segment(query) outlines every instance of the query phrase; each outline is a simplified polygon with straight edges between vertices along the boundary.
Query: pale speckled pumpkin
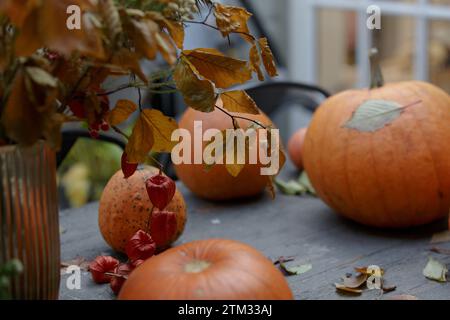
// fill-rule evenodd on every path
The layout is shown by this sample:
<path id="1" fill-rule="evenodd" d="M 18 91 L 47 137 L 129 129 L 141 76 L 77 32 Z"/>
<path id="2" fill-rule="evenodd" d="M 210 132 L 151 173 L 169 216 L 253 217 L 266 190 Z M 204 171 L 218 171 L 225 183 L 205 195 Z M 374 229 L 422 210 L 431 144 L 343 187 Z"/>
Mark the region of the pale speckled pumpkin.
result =
<path id="1" fill-rule="evenodd" d="M 106 186 L 101 197 L 99 207 L 99 227 L 105 241 L 115 250 L 123 253 L 128 240 L 140 229 L 146 231 L 148 222 L 149 215 L 152 210 L 153 206 L 149 199 L 145 186 L 146 179 L 153 175 L 158 173 L 159 169 L 152 167 L 146 167 L 138 169 L 132 177 L 125 179 L 122 171 L 118 171 L 110 180 Z M 186 221 L 186 207 L 184 199 L 181 193 L 177 190 L 173 199 L 166 208 L 167 211 L 175 212 L 177 217 L 177 231 L 173 238 L 166 243 L 156 243 L 159 250 L 167 247 L 179 238 L 184 229 Z"/>

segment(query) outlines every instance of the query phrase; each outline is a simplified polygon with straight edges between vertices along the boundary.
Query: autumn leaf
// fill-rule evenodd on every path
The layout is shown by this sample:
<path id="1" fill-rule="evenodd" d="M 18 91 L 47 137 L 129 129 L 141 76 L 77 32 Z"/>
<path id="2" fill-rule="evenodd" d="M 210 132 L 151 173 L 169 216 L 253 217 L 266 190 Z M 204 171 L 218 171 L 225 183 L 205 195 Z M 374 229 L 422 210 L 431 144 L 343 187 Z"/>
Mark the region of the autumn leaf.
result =
<path id="1" fill-rule="evenodd" d="M 28 16 L 39 4 L 39 0 L 4 0 L 0 2 L 0 13 L 4 13 L 5 15 L 9 17 L 10 21 L 17 27 L 21 28 L 25 20 Z"/>
<path id="2" fill-rule="evenodd" d="M 430 242 L 431 244 L 435 244 L 440 243 L 450 242 L 450 232 L 449 230 L 445 230 L 447 231 L 440 232 L 433 234 L 432 238 Z"/>
<path id="3" fill-rule="evenodd" d="M 143 81 L 147 84 L 148 80 L 141 68 L 138 57 L 137 58 L 136 54 L 124 48 L 123 48 L 114 55 L 112 59 L 112 64 L 122 69 L 122 70 L 126 70 L 135 74 Z"/>
<path id="4" fill-rule="evenodd" d="M 2 115 L 1 121 L 8 137 L 22 145 L 31 145 L 38 141 L 42 136 L 46 119 L 50 116 L 48 111 L 39 112 L 35 107 L 28 94 L 23 94 L 27 92 L 26 81 L 26 76 L 23 71 L 19 71 L 15 77 L 9 97 Z"/>
<path id="5" fill-rule="evenodd" d="M 133 114 L 137 109 L 137 108 L 136 104 L 129 100 L 119 100 L 116 104 L 115 108 L 113 109 L 112 110 L 109 116 L 109 123 L 111 126 L 115 126 L 120 124 L 128 119 L 132 113 Z"/>
<path id="6" fill-rule="evenodd" d="M 145 13 L 147 18 L 148 17 L 158 23 L 161 27 L 165 28 L 178 48 L 183 49 L 185 34 L 184 27 L 182 23 L 180 22 L 167 19 L 162 15 L 159 12 L 149 11 Z"/>
<path id="7" fill-rule="evenodd" d="M 251 48 L 249 53 L 249 57 L 250 69 L 257 74 L 259 82 L 260 81 L 264 81 L 265 77 L 261 69 L 261 63 L 262 61 L 257 42 L 254 42 Z"/>
<path id="8" fill-rule="evenodd" d="M 262 60 L 266 70 L 269 75 L 269 76 L 274 77 L 278 75 L 277 70 L 274 59 L 273 54 L 269 46 L 267 38 L 260 38 L 258 41 L 261 51 Z"/>
<path id="9" fill-rule="evenodd" d="M 242 113 L 251 114 L 259 114 L 260 112 L 256 104 L 250 96 L 244 91 L 240 90 L 225 92 L 220 95 L 220 97 L 223 103 L 223 107 L 230 112 Z"/>
<path id="10" fill-rule="evenodd" d="M 356 289 L 360 287 L 365 284 L 368 278 L 368 274 L 362 273 L 361 273 L 354 277 L 353 276 L 345 277 L 343 279 L 343 285 L 347 287 L 347 288 Z"/>
<path id="11" fill-rule="evenodd" d="M 238 60 L 224 55 L 220 52 L 218 50 L 212 49 L 199 48 L 194 50 L 186 50 L 182 52 L 183 56 L 194 66 L 200 76 L 210 80 L 219 88 L 227 88 L 234 85 L 245 83 L 251 79 L 251 71 L 247 65 L 247 61 Z"/>
<path id="12" fill-rule="evenodd" d="M 276 195 L 274 180 L 275 178 L 272 176 L 267 176 L 266 175 L 267 179 L 266 187 L 272 199 L 275 199 Z"/>
<path id="13" fill-rule="evenodd" d="M 153 21 L 146 19 L 137 20 L 129 17 L 127 25 L 125 24 L 127 34 L 129 35 L 133 42 L 136 50 L 141 56 L 145 57 L 150 60 L 156 59 L 157 50 L 158 50 L 156 42 L 155 35 L 159 32 L 159 28 L 157 24 Z"/>
<path id="14" fill-rule="evenodd" d="M 177 52 L 175 47 L 171 39 L 167 34 L 163 32 L 160 32 L 155 34 L 156 43 L 159 51 L 166 62 L 171 65 L 175 64 L 177 60 Z"/>
<path id="15" fill-rule="evenodd" d="M 311 264 L 295 265 L 294 266 L 286 265 L 286 264 L 282 262 L 280 265 L 281 269 L 288 275 L 300 275 L 305 273 L 311 270 L 312 269 L 312 265 Z"/>
<path id="16" fill-rule="evenodd" d="M 442 263 L 434 258 L 430 257 L 428 262 L 426 266 L 423 271 L 423 274 L 426 278 L 440 282 L 447 282 L 446 278 L 448 271 L 447 266 Z"/>
<path id="17" fill-rule="evenodd" d="M 165 116 L 161 111 L 153 109 L 145 109 L 142 113 L 142 117 L 144 117 L 146 121 L 150 123 L 153 132 L 154 144 L 151 151 L 158 152 L 166 152 L 170 153 L 177 142 L 171 140 L 172 132 L 179 128 L 176 121 L 172 118 Z"/>
<path id="18" fill-rule="evenodd" d="M 77 5 L 83 9 L 88 7 L 88 2 L 85 0 L 48 0 L 44 1 L 39 1 L 40 5 L 31 10 L 22 24 L 16 43 L 16 53 L 20 56 L 29 56 L 42 46 L 58 52 L 66 56 L 71 56 L 75 50 L 84 55 L 99 59 L 103 59 L 105 55 L 100 32 L 94 24 L 88 13 L 84 11 L 82 17 L 82 25 L 80 29 L 69 30 L 66 25 L 67 19 L 67 8 L 72 5 Z"/>
<path id="19" fill-rule="evenodd" d="M 356 289 L 347 287 L 343 284 L 335 283 L 335 286 L 338 291 L 341 291 L 354 294 L 360 294 L 364 291 L 361 289 Z"/>
<path id="20" fill-rule="evenodd" d="M 128 160 L 131 163 L 141 163 L 145 161 L 154 144 L 153 130 L 150 121 L 149 123 L 144 115 L 145 114 L 141 114 L 138 119 L 134 127 L 125 150 L 127 154 Z"/>
<path id="21" fill-rule="evenodd" d="M 209 81 L 204 79 L 200 79 L 195 70 L 195 67 L 186 59 L 182 58 L 175 68 L 173 77 L 177 87 L 182 94 L 186 105 L 201 112 L 212 112 L 215 108 L 215 103 L 216 101 L 214 85 Z"/>
<path id="22" fill-rule="evenodd" d="M 246 40 L 251 42 L 253 39 L 249 34 L 249 29 L 247 23 L 252 14 L 243 8 L 234 6 L 224 5 L 217 2 L 214 7 L 215 9 L 214 13 L 216 20 L 216 24 L 223 36 L 226 37 L 233 33 L 238 33 Z"/>

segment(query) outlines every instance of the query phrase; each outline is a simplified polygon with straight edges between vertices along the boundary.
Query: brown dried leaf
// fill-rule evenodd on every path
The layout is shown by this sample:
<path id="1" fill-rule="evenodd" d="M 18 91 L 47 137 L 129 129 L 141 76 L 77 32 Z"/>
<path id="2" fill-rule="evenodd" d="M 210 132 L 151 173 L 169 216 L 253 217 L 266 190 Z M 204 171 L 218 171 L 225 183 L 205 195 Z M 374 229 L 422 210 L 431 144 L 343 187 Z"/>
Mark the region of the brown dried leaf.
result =
<path id="1" fill-rule="evenodd" d="M 369 276 L 374 274 L 375 272 L 375 270 L 372 271 L 374 272 L 369 272 L 369 267 L 354 267 L 355 271 L 360 273 L 365 274 Z M 379 275 L 380 277 L 384 275 L 384 269 L 380 268 L 379 270 L 381 274 Z"/>
<path id="2" fill-rule="evenodd" d="M 190 61 L 197 71 L 200 76 L 210 80 L 219 88 L 227 88 L 231 86 L 244 83 L 251 79 L 251 71 L 247 65 L 247 61 L 238 60 L 224 55 L 217 50 L 213 49 L 200 48 L 193 50 L 187 50 L 183 51 L 183 56 Z"/>
<path id="3" fill-rule="evenodd" d="M 115 108 L 112 110 L 109 116 L 109 123 L 111 126 L 115 126 L 120 124 L 128 119 L 132 113 L 133 114 L 137 109 L 137 105 L 131 101 L 129 100 L 119 100 L 116 104 Z"/>
<path id="4" fill-rule="evenodd" d="M 401 295 L 396 295 L 388 297 L 387 300 L 419 300 L 418 298 L 412 295 L 408 295 L 405 294 Z"/>
<path id="5" fill-rule="evenodd" d="M 141 68 L 138 57 L 137 58 L 136 54 L 124 48 L 123 48 L 114 55 L 112 59 L 112 64 L 122 69 L 122 70 L 126 70 L 135 74 L 145 83 L 147 84 L 148 80 Z"/>
<path id="6" fill-rule="evenodd" d="M 257 74 L 259 81 L 264 81 L 265 79 L 264 75 L 261 69 L 261 62 L 262 62 L 260 53 L 258 47 L 258 43 L 254 42 L 250 50 L 249 54 L 249 58 L 250 66 L 251 70 Z"/>
<path id="7" fill-rule="evenodd" d="M 48 110 L 40 112 L 35 106 L 29 95 L 27 94 L 26 77 L 23 71 L 19 71 L 14 80 L 8 101 L 3 112 L 1 120 L 7 135 L 16 142 L 22 145 L 31 145 L 38 141 L 42 136 L 46 120 L 49 116 Z"/>
<path id="8" fill-rule="evenodd" d="M 158 152 L 171 152 L 173 148 L 177 142 L 171 140 L 172 132 L 179 128 L 176 121 L 172 118 L 165 116 L 161 111 L 153 109 L 147 109 L 142 111 L 142 115 L 151 125 L 153 133 L 154 144 L 151 151 Z"/>
<path id="9" fill-rule="evenodd" d="M 363 290 L 359 289 L 356 289 L 347 287 L 343 284 L 335 283 L 335 286 L 337 290 L 349 293 L 358 294 L 360 294 L 364 291 Z"/>
<path id="10" fill-rule="evenodd" d="M 89 7 L 89 2 L 85 0 L 48 0 L 41 1 L 39 6 L 30 11 L 23 22 L 19 35 L 16 41 L 16 53 L 20 56 L 28 56 L 35 52 L 38 48 L 45 47 L 58 52 L 66 56 L 70 56 L 75 50 L 84 55 L 100 59 L 104 58 L 105 55 L 102 43 L 100 31 L 96 28 L 92 20 L 85 10 L 82 17 L 82 25 L 81 29 L 69 30 L 66 25 L 67 17 L 67 8 L 71 5 L 78 5 L 82 10 Z"/>
<path id="11" fill-rule="evenodd" d="M 170 35 L 176 45 L 179 49 L 183 49 L 185 34 L 183 23 L 175 21 L 166 19 L 165 17 L 158 12 L 152 11 L 148 11 L 150 12 L 146 12 L 146 16 L 155 21 L 162 27 L 166 29 Z"/>
<path id="12" fill-rule="evenodd" d="M 230 112 L 238 113 L 255 114 L 259 114 L 260 112 L 256 104 L 250 96 L 244 91 L 240 90 L 225 92 L 220 95 L 220 97 L 223 103 L 223 107 Z"/>
<path id="13" fill-rule="evenodd" d="M 77 257 L 71 260 L 61 262 L 61 268 L 63 268 L 64 269 L 74 265 L 80 267 L 82 270 L 87 271 L 89 270 L 90 260 L 89 262 L 86 258 L 79 256 L 77 256 Z"/>
<path id="14" fill-rule="evenodd" d="M 266 70 L 269 75 L 269 76 L 273 77 L 278 76 L 277 70 L 274 59 L 273 54 L 269 46 L 267 38 L 260 38 L 258 41 L 261 51 L 262 60 Z"/>
<path id="15" fill-rule="evenodd" d="M 177 87 L 182 94 L 185 102 L 188 106 L 202 112 L 212 112 L 215 108 L 216 97 L 215 96 L 215 90 L 213 85 L 209 80 L 201 79 L 198 76 L 194 66 L 186 59 L 183 57 L 176 67 L 173 77 Z"/>
<path id="16" fill-rule="evenodd" d="M 430 244 L 434 244 L 441 243 L 450 242 L 450 230 L 446 230 L 446 231 L 435 233 L 432 237 Z"/>
<path id="17" fill-rule="evenodd" d="M 173 43 L 171 38 L 167 34 L 163 32 L 160 32 L 155 34 L 156 43 L 159 51 L 165 60 L 168 64 L 173 65 L 176 63 L 177 59 L 177 52 L 176 48 Z"/>
<path id="18" fill-rule="evenodd" d="M 137 20 L 131 18 L 126 26 L 127 32 L 130 36 L 133 42 L 137 52 L 142 56 L 148 58 L 146 59 L 152 60 L 156 58 L 157 51 L 158 49 L 156 41 L 155 36 L 159 31 L 159 27 L 154 21 L 146 19 L 144 20 Z"/>
<path id="19" fill-rule="evenodd" d="M 274 177 L 272 176 L 266 176 L 267 178 L 267 182 L 266 186 L 269 193 L 272 199 L 275 199 L 276 195 L 275 185 L 274 182 Z"/>
<path id="20" fill-rule="evenodd" d="M 249 34 L 249 29 L 247 23 L 252 14 L 243 8 L 234 6 L 224 5 L 216 2 L 215 6 L 215 10 L 214 14 L 216 18 L 216 23 L 223 36 L 226 37 L 232 33 L 238 33 L 246 40 L 250 42 L 254 40 Z"/>
<path id="21" fill-rule="evenodd" d="M 365 284 L 369 275 L 361 273 L 355 277 L 349 276 L 351 277 L 343 277 L 343 285 L 349 288 L 354 289 L 358 288 Z"/>
<path id="22" fill-rule="evenodd" d="M 145 161 L 154 144 L 153 130 L 150 122 L 148 122 L 145 116 L 141 114 L 138 119 L 134 127 L 131 135 L 127 144 L 126 149 L 127 156 L 130 163 L 141 163 Z"/>
<path id="23" fill-rule="evenodd" d="M 435 247 L 431 248 L 430 247 L 430 251 L 437 253 L 446 255 L 450 255 L 450 249 L 441 248 Z"/>

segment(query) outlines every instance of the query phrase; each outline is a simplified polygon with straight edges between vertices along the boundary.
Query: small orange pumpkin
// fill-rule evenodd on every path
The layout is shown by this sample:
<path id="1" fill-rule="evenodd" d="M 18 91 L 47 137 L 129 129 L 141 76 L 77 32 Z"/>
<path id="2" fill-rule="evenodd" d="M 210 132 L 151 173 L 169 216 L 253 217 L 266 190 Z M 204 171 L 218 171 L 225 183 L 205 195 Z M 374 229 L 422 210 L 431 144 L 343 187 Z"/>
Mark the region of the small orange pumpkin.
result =
<path id="1" fill-rule="evenodd" d="M 299 170 L 303 170 L 303 150 L 305 135 L 306 137 L 307 128 L 301 128 L 295 132 L 289 140 L 288 145 L 288 153 L 290 158 L 293 163 Z"/>
<path id="2" fill-rule="evenodd" d="M 304 164 L 309 177 L 317 193 L 329 206 L 342 215 L 364 224 L 373 226 L 395 228 L 422 225 L 443 217 L 448 213 L 450 205 L 450 99 L 449 95 L 437 87 L 425 82 L 411 81 L 388 84 L 370 89 L 345 91 L 326 100 L 316 112 L 309 127 L 304 146 Z"/>
<path id="3" fill-rule="evenodd" d="M 255 249 L 247 245 L 236 241 L 217 239 L 190 242 L 168 250 L 148 260 L 132 272 L 119 294 L 119 300 L 256 300 L 289 300 L 293 299 L 292 293 L 282 273 L 274 266 L 272 262 Z"/>

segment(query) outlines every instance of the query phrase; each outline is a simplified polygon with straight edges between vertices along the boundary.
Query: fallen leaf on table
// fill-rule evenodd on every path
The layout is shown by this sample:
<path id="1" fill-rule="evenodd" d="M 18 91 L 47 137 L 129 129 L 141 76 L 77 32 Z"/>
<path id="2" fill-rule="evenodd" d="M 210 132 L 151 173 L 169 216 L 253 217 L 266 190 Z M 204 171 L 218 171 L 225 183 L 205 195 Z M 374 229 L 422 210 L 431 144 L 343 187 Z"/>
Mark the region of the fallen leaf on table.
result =
<path id="1" fill-rule="evenodd" d="M 450 230 L 449 230 L 441 232 L 437 233 L 436 233 L 433 235 L 431 240 L 430 243 L 433 244 L 448 242 L 450 242 Z"/>
<path id="2" fill-rule="evenodd" d="M 433 247 L 429 250 L 436 253 L 447 255 L 450 255 L 450 249 L 440 248 L 437 247 Z"/>
<path id="3" fill-rule="evenodd" d="M 423 275 L 427 278 L 433 280 L 435 280 L 441 282 L 446 282 L 446 275 L 448 271 L 447 267 L 442 263 L 434 258 L 430 257 L 428 262 L 426 266 L 423 271 Z"/>
<path id="4" fill-rule="evenodd" d="M 348 288 L 355 289 L 360 287 L 364 284 L 366 283 L 368 276 L 367 274 L 361 273 L 360 274 L 354 277 L 350 276 L 351 277 L 343 277 L 343 285 Z"/>
<path id="5" fill-rule="evenodd" d="M 311 270 L 312 269 L 312 265 L 311 264 L 307 264 L 294 266 L 287 266 L 285 263 L 281 262 L 280 265 L 281 269 L 287 273 L 287 275 L 300 275 L 305 273 Z"/>
<path id="6" fill-rule="evenodd" d="M 375 275 L 376 271 L 379 270 L 381 274 L 379 275 L 380 277 L 384 275 L 384 270 L 382 268 L 374 269 L 375 268 L 370 269 L 369 267 L 358 267 L 354 268 L 356 272 L 357 272 L 368 275 Z"/>
<path id="7" fill-rule="evenodd" d="M 382 287 L 383 293 L 387 293 L 390 292 L 395 291 L 397 287 L 396 285 L 392 285 L 388 283 L 384 280 L 382 282 Z"/>
<path id="8" fill-rule="evenodd" d="M 277 265 L 282 263 L 289 262 L 295 260 L 295 257 L 293 256 L 284 257 L 286 256 L 281 256 L 279 257 L 275 260 L 273 262 L 274 265 Z"/>
<path id="9" fill-rule="evenodd" d="M 411 295 L 404 294 L 402 295 L 396 295 L 388 297 L 387 300 L 420 300 L 416 297 Z"/>
<path id="10" fill-rule="evenodd" d="M 306 192 L 307 192 L 313 195 L 316 195 L 316 192 L 310 181 L 310 180 L 306 172 L 307 171 L 303 171 L 298 180 L 299 184 L 303 186 L 306 190 Z"/>
<path id="11" fill-rule="evenodd" d="M 303 194 L 307 192 L 307 189 L 302 185 L 299 182 L 292 180 L 288 182 L 283 181 L 279 179 L 275 179 L 275 183 L 278 188 L 283 194 L 288 195 L 298 195 Z"/>
<path id="12" fill-rule="evenodd" d="M 350 288 L 345 286 L 345 285 L 337 283 L 335 283 L 335 286 L 337 290 L 347 292 L 349 293 L 360 294 L 364 291 L 363 290 L 359 289 Z"/>
<path id="13" fill-rule="evenodd" d="M 61 264 L 61 268 L 64 269 L 74 265 L 80 267 L 80 269 L 85 270 L 83 271 L 88 271 L 90 262 L 83 257 L 79 257 L 79 256 L 74 259 L 66 261 L 62 261 Z"/>

